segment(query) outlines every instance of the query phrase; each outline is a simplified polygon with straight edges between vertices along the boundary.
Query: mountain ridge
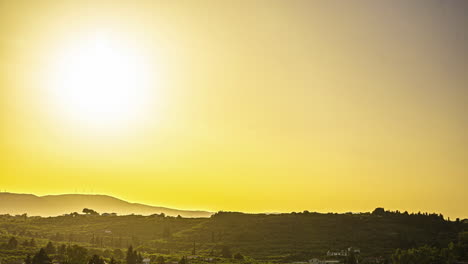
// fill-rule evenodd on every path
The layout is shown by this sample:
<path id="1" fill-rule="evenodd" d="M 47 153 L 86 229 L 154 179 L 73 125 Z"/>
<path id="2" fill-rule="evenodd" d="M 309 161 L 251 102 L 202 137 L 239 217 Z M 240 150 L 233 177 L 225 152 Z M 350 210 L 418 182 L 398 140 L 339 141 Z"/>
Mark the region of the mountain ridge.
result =
<path id="1" fill-rule="evenodd" d="M 163 213 L 169 216 L 175 216 L 180 215 L 184 217 L 209 217 L 214 213 L 201 210 L 186 210 L 129 202 L 113 196 L 102 194 L 59 194 L 38 196 L 33 194 L 2 192 L 0 195 L 0 214 L 26 214 L 34 216 L 56 216 L 74 212 L 81 212 L 83 208 L 89 208 L 95 210 L 100 213 L 115 213 L 120 215 L 137 214 L 144 215 L 159 214 Z"/>

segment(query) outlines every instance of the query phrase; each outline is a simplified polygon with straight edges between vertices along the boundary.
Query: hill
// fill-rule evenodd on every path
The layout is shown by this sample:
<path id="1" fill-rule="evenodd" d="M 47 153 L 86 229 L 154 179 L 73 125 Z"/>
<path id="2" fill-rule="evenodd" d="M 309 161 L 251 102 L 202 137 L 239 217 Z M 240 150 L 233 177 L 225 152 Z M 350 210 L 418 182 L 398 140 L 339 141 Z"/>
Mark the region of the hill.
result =
<path id="1" fill-rule="evenodd" d="M 189 255 L 196 250 L 196 255 L 220 257 L 223 248 L 228 247 L 232 253 L 238 252 L 258 260 L 281 263 L 307 260 L 313 257 L 325 258 L 327 250 L 341 250 L 351 247 L 360 248 L 362 257 L 381 256 L 388 258 L 397 248 L 406 249 L 427 245 L 439 248 L 447 247 L 451 242 L 458 244 L 462 243 L 461 239 L 467 238 L 468 225 L 462 221 L 448 221 L 438 214 L 413 214 L 385 211 L 381 209 L 372 213 L 346 214 L 324 214 L 307 212 L 284 214 L 249 214 L 230 212 L 219 212 L 208 218 L 189 218 L 154 215 L 149 216 L 131 215 L 120 216 L 112 215 L 69 214 L 55 217 L 0 216 L 0 243 L 7 243 L 12 236 L 16 236 L 20 245 L 31 238 L 35 238 L 39 246 L 43 246 L 50 240 L 57 244 L 79 244 L 101 254 L 107 250 L 124 249 L 131 245 L 146 255 L 162 254 L 175 256 Z"/>
<path id="2" fill-rule="evenodd" d="M 0 193 L 0 214 L 11 214 L 13 215 L 26 213 L 33 216 L 56 216 L 74 212 L 81 212 L 83 208 L 91 208 L 99 212 L 115 213 L 121 215 L 133 214 L 144 215 L 159 214 L 163 213 L 169 216 L 175 216 L 180 215 L 184 217 L 208 217 L 212 215 L 212 212 L 202 211 L 181 210 L 169 208 L 153 206 L 136 203 L 131 203 L 111 196 L 105 195 L 73 194 L 54 195 L 38 196 L 30 194 L 4 193 Z"/>

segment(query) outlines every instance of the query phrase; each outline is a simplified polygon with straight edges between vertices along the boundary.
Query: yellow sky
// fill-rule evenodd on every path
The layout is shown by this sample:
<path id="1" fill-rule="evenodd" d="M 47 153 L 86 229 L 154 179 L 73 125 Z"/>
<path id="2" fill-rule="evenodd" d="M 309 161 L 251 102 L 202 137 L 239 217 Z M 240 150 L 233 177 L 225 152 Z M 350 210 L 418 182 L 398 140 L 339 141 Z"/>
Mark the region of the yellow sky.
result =
<path id="1" fill-rule="evenodd" d="M 447 216 L 466 218 L 468 149 L 467 134 L 468 34 L 466 30 L 468 5 L 460 1 L 394 1 L 386 3 L 377 1 L 137 1 L 0 1 L 0 190 L 40 194 L 84 192 L 109 194 L 131 201 L 181 208 L 258 212 L 301 211 L 369 211 L 379 206 L 395 210 L 440 212 Z M 151 107 L 139 116 L 139 123 L 130 122 L 114 128 L 88 127 L 67 117 L 64 102 L 57 102 L 47 92 L 52 62 L 69 43 L 76 43 L 97 32 L 111 32 L 119 43 L 144 56 L 152 66 Z"/>

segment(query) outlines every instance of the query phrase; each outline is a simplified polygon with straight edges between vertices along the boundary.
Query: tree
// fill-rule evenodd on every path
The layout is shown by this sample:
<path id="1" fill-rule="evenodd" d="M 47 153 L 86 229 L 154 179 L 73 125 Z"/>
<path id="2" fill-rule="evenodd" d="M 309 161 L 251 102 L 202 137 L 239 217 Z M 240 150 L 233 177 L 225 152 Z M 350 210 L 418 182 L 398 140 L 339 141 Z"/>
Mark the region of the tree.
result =
<path id="1" fill-rule="evenodd" d="M 24 240 L 22 244 L 20 244 L 24 247 L 29 247 L 29 241 L 28 240 Z"/>
<path id="2" fill-rule="evenodd" d="M 385 209 L 380 207 L 377 208 L 376 207 L 372 213 L 373 215 L 377 215 L 382 216 L 385 214 Z"/>
<path id="3" fill-rule="evenodd" d="M 165 262 L 165 260 L 163 256 L 158 256 L 156 259 L 156 263 L 159 264 L 164 264 Z"/>
<path id="4" fill-rule="evenodd" d="M 109 249 L 105 249 L 102 254 L 103 257 L 106 258 L 111 258 L 112 256 L 112 251 Z"/>
<path id="5" fill-rule="evenodd" d="M 178 264 L 187 264 L 187 260 L 184 255 L 179 261 Z"/>
<path id="6" fill-rule="evenodd" d="M 121 249 L 117 248 L 118 249 L 114 249 L 113 253 L 114 257 L 118 259 L 122 259 L 124 255 Z"/>
<path id="7" fill-rule="evenodd" d="M 90 258 L 90 261 L 89 259 L 88 264 L 103 264 L 105 263 L 103 259 L 99 256 L 95 254 Z"/>
<path id="8" fill-rule="evenodd" d="M 99 215 L 99 213 L 92 209 L 85 208 L 81 211 L 84 213 L 90 215 Z"/>
<path id="9" fill-rule="evenodd" d="M 143 262 L 143 258 L 141 254 L 142 253 L 137 253 L 135 250 L 136 259 L 136 263 L 138 264 L 142 264 Z"/>
<path id="10" fill-rule="evenodd" d="M 35 238 L 31 238 L 30 243 L 29 241 L 29 246 L 32 247 L 36 247 L 36 243 L 34 239 Z"/>
<path id="11" fill-rule="evenodd" d="M 57 249 L 57 251 L 58 255 L 62 256 L 66 255 L 66 246 L 65 244 L 61 244 Z"/>
<path id="12" fill-rule="evenodd" d="M 51 241 L 49 241 L 45 248 L 46 253 L 49 254 L 55 254 L 56 252 L 56 248 Z"/>
<path id="13" fill-rule="evenodd" d="M 47 254 L 44 248 L 41 248 L 37 254 L 35 254 L 32 260 L 32 264 L 51 264 L 52 262 L 48 255 Z"/>
<path id="14" fill-rule="evenodd" d="M 347 264 L 358 264 L 357 259 L 355 255 L 354 250 L 351 250 L 347 256 L 345 262 Z"/>
<path id="15" fill-rule="evenodd" d="M 244 256 L 242 254 L 238 253 L 237 252 L 234 256 L 234 259 L 241 260 L 245 259 L 244 258 Z"/>
<path id="16" fill-rule="evenodd" d="M 134 251 L 132 246 L 129 246 L 128 251 L 127 249 L 126 260 L 127 264 L 137 264 L 138 262 L 138 254 L 136 250 Z"/>
<path id="17" fill-rule="evenodd" d="M 64 244 L 59 245 L 61 246 L 57 246 L 57 254 L 55 258 L 61 263 L 66 261 L 67 257 L 67 252 L 66 245 Z"/>
<path id="18" fill-rule="evenodd" d="M 8 249 L 16 249 L 18 245 L 18 242 L 15 237 L 11 237 L 7 245 Z"/>
<path id="19" fill-rule="evenodd" d="M 30 255 L 28 254 L 26 258 L 25 259 L 24 264 L 32 264 L 32 259 Z"/>
<path id="20" fill-rule="evenodd" d="M 76 245 L 72 245 L 74 246 L 68 246 L 67 249 L 67 255 L 69 264 L 81 264 L 86 263 L 87 257 L 88 252 L 86 248 Z"/>
<path id="21" fill-rule="evenodd" d="M 112 256 L 109 263 L 110 264 L 117 264 L 117 262 Z"/>

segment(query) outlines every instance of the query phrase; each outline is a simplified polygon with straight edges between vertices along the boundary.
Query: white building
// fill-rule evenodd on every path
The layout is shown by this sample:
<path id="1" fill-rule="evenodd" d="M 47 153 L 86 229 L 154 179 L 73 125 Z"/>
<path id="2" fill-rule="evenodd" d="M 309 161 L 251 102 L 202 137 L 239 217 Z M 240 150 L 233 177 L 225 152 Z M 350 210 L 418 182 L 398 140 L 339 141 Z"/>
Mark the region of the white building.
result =
<path id="1" fill-rule="evenodd" d="M 348 255 L 348 252 L 346 250 L 332 251 L 328 250 L 330 251 L 327 251 L 327 256 L 343 256 L 343 257 Z"/>
<path id="2" fill-rule="evenodd" d="M 312 258 L 314 259 L 309 260 L 309 264 L 337 264 L 341 262 L 337 260 L 320 260 L 316 258 Z"/>
<path id="3" fill-rule="evenodd" d="M 327 256 L 340 256 L 345 257 L 349 255 L 352 251 L 355 254 L 360 254 L 360 249 L 351 247 L 349 247 L 349 248 L 345 250 L 333 251 L 327 251 Z"/>

